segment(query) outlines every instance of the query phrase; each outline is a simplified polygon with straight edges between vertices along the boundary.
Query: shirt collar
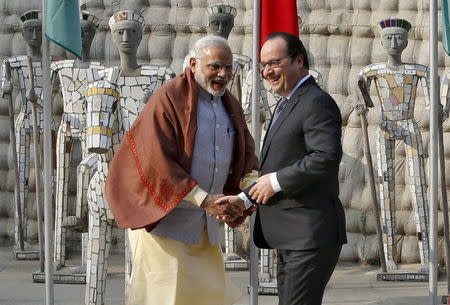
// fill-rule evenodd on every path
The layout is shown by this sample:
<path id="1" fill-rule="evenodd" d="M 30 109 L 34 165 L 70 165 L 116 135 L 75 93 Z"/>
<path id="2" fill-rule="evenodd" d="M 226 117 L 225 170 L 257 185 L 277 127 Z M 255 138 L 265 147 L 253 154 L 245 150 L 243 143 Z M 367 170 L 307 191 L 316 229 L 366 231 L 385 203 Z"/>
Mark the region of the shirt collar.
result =
<path id="1" fill-rule="evenodd" d="M 212 95 L 208 92 L 201 86 L 197 83 L 198 88 L 198 92 L 199 98 L 205 99 L 206 100 L 210 100 L 212 99 Z"/>
<path id="2" fill-rule="evenodd" d="M 286 97 L 285 95 L 285 99 L 289 100 L 295 91 L 310 77 L 311 77 L 311 74 L 307 74 L 307 75 L 299 80 L 296 85 Z"/>
<path id="3" fill-rule="evenodd" d="M 214 96 L 207 91 L 201 86 L 197 82 L 198 90 L 198 97 L 203 100 L 212 102 L 213 101 L 218 102 L 221 100 L 220 96 Z"/>

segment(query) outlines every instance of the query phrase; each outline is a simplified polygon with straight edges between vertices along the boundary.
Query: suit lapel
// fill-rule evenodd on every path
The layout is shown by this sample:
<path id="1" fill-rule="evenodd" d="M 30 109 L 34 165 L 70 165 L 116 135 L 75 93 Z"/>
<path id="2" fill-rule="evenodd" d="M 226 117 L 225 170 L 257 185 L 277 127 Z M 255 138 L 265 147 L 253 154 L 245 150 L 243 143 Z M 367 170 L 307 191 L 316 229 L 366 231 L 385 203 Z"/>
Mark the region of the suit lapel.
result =
<path id="1" fill-rule="evenodd" d="M 290 114 L 297 104 L 301 103 L 301 97 L 311 86 L 316 84 L 314 79 L 311 75 L 293 94 L 287 103 L 281 114 L 273 124 L 273 127 L 271 122 L 269 128 L 264 138 L 261 156 L 261 168 L 267 156 L 267 153 L 273 138 L 282 124 Z"/>

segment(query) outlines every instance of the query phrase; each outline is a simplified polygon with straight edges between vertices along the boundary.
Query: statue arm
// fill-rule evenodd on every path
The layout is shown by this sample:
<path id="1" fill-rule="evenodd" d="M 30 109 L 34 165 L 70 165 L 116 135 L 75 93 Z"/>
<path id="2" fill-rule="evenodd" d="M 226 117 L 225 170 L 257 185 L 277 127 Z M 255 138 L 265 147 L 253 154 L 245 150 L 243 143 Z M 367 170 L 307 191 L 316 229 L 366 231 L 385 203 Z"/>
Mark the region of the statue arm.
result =
<path id="1" fill-rule="evenodd" d="M 51 62 L 51 84 L 52 86 L 58 84 L 59 84 L 59 79 L 58 75 L 59 71 L 61 68 L 58 62 Z"/>
<path id="2" fill-rule="evenodd" d="M 251 106 L 252 86 L 252 72 L 248 72 L 243 82 L 242 91 L 242 97 L 241 97 L 243 112 L 245 116 L 248 116 L 251 112 Z"/>
<path id="3" fill-rule="evenodd" d="M 446 72 L 444 76 L 441 88 L 441 105 L 443 108 L 443 114 L 442 121 L 443 121 L 448 118 L 450 109 L 450 98 L 449 83 L 449 79 L 448 77 L 450 72 Z"/>
<path id="4" fill-rule="evenodd" d="M 368 110 L 368 108 L 373 108 L 374 104 L 370 96 L 370 91 L 371 79 L 366 77 L 363 73 L 359 73 L 357 80 L 358 90 L 359 88 L 359 94 L 357 94 L 356 110 L 361 113 L 369 111 Z M 362 99 L 364 103 L 361 102 Z"/>
<path id="5" fill-rule="evenodd" d="M 242 68 L 243 72 L 242 71 L 243 76 L 247 75 L 252 69 L 252 62 L 250 58 L 246 57 L 245 58 L 245 62 Z"/>
<path id="6" fill-rule="evenodd" d="M 2 62 L 0 74 L 1 76 L 1 89 L 2 97 L 5 98 L 5 95 L 10 95 L 12 94 L 13 88 L 11 80 L 11 69 L 9 63 L 6 59 Z"/>
<path id="7" fill-rule="evenodd" d="M 429 89 L 429 72 L 427 71 L 424 77 L 421 77 L 420 80 L 424 95 L 425 103 L 425 109 L 428 110 L 429 110 L 430 104 Z"/>

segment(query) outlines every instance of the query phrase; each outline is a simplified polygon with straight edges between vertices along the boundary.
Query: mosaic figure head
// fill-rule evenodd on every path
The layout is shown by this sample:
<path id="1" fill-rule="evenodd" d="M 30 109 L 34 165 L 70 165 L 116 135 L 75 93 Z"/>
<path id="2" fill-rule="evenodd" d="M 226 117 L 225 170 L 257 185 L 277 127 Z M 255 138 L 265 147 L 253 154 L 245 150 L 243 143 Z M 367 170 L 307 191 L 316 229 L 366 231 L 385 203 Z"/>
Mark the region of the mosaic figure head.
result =
<path id="1" fill-rule="evenodd" d="M 393 56 L 397 56 L 401 54 L 408 44 L 408 33 L 412 26 L 407 20 L 393 17 L 379 22 L 378 21 L 377 28 L 380 32 L 381 38 L 381 43 L 387 54 Z"/>
<path id="2" fill-rule="evenodd" d="M 83 46 L 87 45 L 90 46 L 92 42 L 99 24 L 99 20 L 96 16 L 89 12 L 85 11 L 80 11 L 80 15 L 81 37 Z"/>
<path id="3" fill-rule="evenodd" d="M 31 10 L 24 13 L 19 17 L 22 23 L 22 35 L 25 41 L 30 47 L 35 48 L 40 48 L 42 41 L 42 14 L 40 10 Z"/>
<path id="4" fill-rule="evenodd" d="M 120 53 L 128 54 L 129 55 L 136 54 L 139 45 L 142 39 L 143 29 L 144 23 L 144 19 L 142 15 L 136 12 L 128 10 L 123 10 L 114 14 L 109 20 L 109 25 L 111 29 L 113 41 L 117 47 Z"/>
<path id="5" fill-rule="evenodd" d="M 230 33 L 234 25 L 234 19 L 237 13 L 236 9 L 232 6 L 220 3 L 212 5 L 207 7 L 206 11 L 208 18 L 208 25 L 210 34 L 222 37 L 228 39 Z"/>

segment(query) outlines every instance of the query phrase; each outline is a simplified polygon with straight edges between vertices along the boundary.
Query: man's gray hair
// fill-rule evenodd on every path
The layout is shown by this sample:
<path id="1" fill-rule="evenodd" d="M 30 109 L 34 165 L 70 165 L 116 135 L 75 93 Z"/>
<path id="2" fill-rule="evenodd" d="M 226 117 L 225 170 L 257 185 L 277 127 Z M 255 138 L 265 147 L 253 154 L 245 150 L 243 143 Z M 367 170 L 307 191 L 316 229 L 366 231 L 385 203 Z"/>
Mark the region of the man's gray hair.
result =
<path id="1" fill-rule="evenodd" d="M 227 48 L 231 51 L 230 45 L 229 44 L 227 40 L 221 37 L 213 35 L 209 35 L 200 39 L 196 42 L 191 50 L 190 49 L 189 56 L 190 58 L 194 57 L 195 58 L 200 58 L 201 53 L 204 48 L 214 46 L 222 46 Z"/>

